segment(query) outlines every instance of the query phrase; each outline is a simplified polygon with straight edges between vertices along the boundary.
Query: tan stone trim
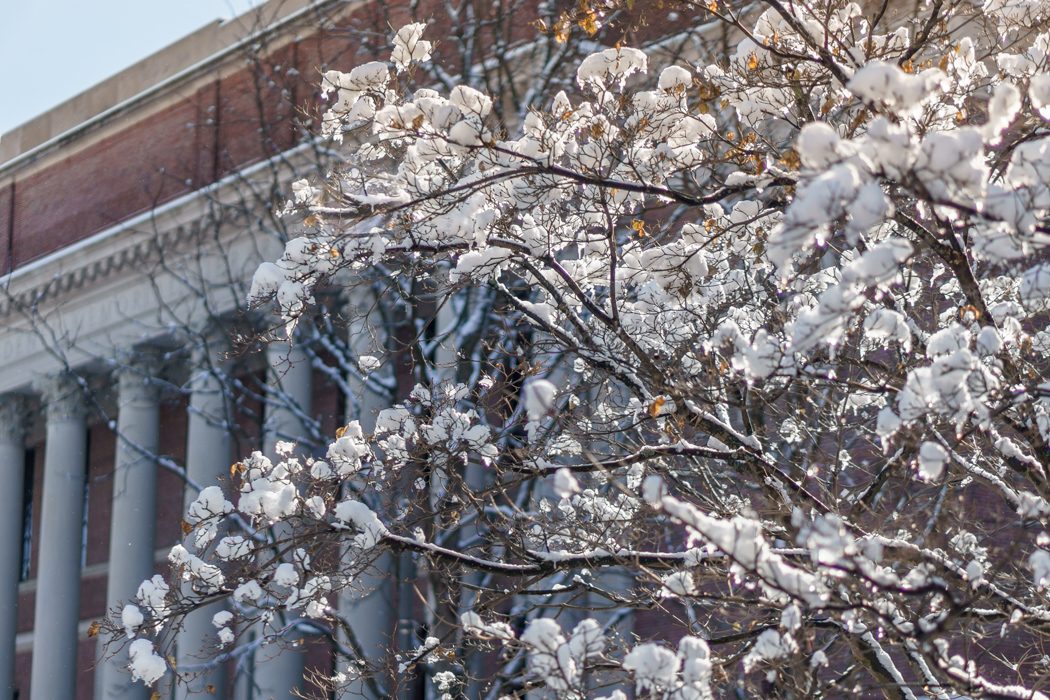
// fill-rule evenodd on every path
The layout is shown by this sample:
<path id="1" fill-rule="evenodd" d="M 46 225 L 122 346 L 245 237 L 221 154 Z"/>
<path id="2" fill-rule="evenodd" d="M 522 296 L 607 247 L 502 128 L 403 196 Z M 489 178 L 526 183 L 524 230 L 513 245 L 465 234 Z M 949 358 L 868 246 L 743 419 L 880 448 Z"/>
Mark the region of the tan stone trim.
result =
<path id="1" fill-rule="evenodd" d="M 241 50 L 268 34 L 278 37 L 270 39 L 267 50 L 277 51 L 300 38 L 295 32 L 310 22 L 312 13 L 334 7 L 343 15 L 359 8 L 366 0 L 347 2 L 343 0 L 270 0 L 266 4 L 224 24 L 211 25 L 142 61 L 65 103 L 0 137 L 0 183 L 9 184 L 12 179 L 22 179 L 73 155 L 108 137 L 115 135 L 189 97 L 203 86 L 246 69 L 238 59 Z M 126 97 L 120 91 L 108 97 L 104 94 L 116 90 L 108 85 L 142 69 L 143 64 L 158 60 L 200 34 L 222 31 L 220 47 L 189 65 L 166 76 L 159 74 L 156 80 Z M 275 6 L 289 11 L 259 30 L 244 36 L 240 33 L 254 21 L 257 25 Z M 76 110 L 75 102 L 91 103 L 93 99 L 105 103 L 113 101 L 112 105 L 100 111 L 96 109 Z M 64 110 L 82 118 L 78 120 L 66 116 Z"/>

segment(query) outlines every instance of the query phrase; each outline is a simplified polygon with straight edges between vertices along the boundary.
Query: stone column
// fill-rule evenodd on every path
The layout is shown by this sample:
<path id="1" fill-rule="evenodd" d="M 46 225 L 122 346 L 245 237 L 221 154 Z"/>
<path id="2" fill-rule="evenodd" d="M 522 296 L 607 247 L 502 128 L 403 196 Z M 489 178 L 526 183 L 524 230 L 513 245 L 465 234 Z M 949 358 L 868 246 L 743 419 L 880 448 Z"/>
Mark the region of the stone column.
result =
<path id="1" fill-rule="evenodd" d="M 267 348 L 268 373 L 264 428 L 264 453 L 272 459 L 276 458 L 275 444 L 280 440 L 298 441 L 306 432 L 303 418 L 310 415 L 312 392 L 312 369 L 309 357 L 299 346 L 283 342 L 272 342 Z M 281 640 L 260 648 L 254 656 L 254 700 L 277 700 L 294 697 L 293 692 L 303 692 L 304 655 L 301 645 L 301 635 L 288 633 Z M 279 540 L 291 534 L 287 525 L 278 524 L 273 527 L 273 536 Z M 271 627 L 278 628 L 293 621 L 296 616 L 287 614 L 274 620 Z M 256 631 L 272 633 L 273 629 Z"/>
<path id="2" fill-rule="evenodd" d="M 31 681 L 34 698 L 75 698 L 75 681 L 78 667 L 77 658 L 82 537 L 87 446 L 86 409 L 80 387 L 73 374 L 61 373 L 41 382 L 40 389 L 46 404 L 46 438 L 39 554 L 35 603 Z"/>
<path id="3" fill-rule="evenodd" d="M 340 594 L 339 603 L 340 616 L 345 619 L 366 662 L 372 664 L 383 664 L 392 652 L 394 640 L 393 634 L 397 618 L 393 599 L 395 590 L 392 575 L 397 559 L 388 552 L 379 556 L 370 569 L 356 577 L 350 587 Z M 359 289 L 351 300 L 349 311 L 353 319 L 349 331 L 349 345 L 355 356 L 370 355 L 385 361 L 382 330 L 371 325 L 368 312 L 374 302 L 371 293 Z M 373 433 L 377 413 L 389 405 L 385 398 L 351 376 L 348 382 L 353 395 L 347 397 L 346 413 L 349 420 L 359 420 L 365 435 Z M 366 683 L 355 681 L 342 688 L 340 697 L 346 700 L 363 698 L 378 700 L 380 696 Z M 386 680 L 381 672 L 376 676 L 382 686 Z M 341 663 L 338 670 L 342 672 L 353 671 Z M 349 644 L 351 640 L 343 638 L 342 643 Z"/>
<path id="4" fill-rule="evenodd" d="M 118 431 L 113 485 L 107 595 L 107 611 L 115 610 L 132 601 L 140 583 L 153 575 L 157 466 L 155 458 L 159 440 L 159 391 L 153 379 L 159 365 L 157 355 L 145 350 L 118 372 Z M 99 640 L 99 665 L 96 672 L 96 697 L 111 700 L 147 700 L 151 691 L 141 683 L 133 683 L 127 668 L 127 648 L 116 651 L 122 642 L 108 638 Z"/>
<path id="5" fill-rule="evenodd" d="M 194 355 L 191 371 L 186 463 L 187 483 L 185 499 L 187 505 L 196 498 L 200 489 L 219 483 L 220 478 L 228 475 L 230 464 L 230 413 L 222 382 L 214 373 L 217 357 L 199 349 Z M 202 607 L 186 616 L 176 644 L 177 669 L 186 669 L 210 661 L 218 652 L 216 630 L 212 624 L 212 616 L 224 608 L 222 601 Z M 226 670 L 221 666 L 197 673 L 176 684 L 176 699 L 197 698 L 202 692 L 218 698 L 226 697 Z"/>
<path id="6" fill-rule="evenodd" d="M 24 442 L 26 422 L 24 399 L 16 394 L 0 397 L 0 474 L 4 485 L 0 492 L 0 588 L 0 693 L 11 698 L 14 688 L 14 669 L 19 575 L 23 540 L 23 508 L 25 451 Z"/>

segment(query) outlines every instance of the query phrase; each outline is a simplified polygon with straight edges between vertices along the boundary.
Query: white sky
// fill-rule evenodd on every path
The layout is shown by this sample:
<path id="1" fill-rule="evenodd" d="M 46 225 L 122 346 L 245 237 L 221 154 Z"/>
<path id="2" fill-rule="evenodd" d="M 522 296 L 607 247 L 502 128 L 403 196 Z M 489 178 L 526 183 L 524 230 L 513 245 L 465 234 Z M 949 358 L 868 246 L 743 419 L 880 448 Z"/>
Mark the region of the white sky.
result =
<path id="1" fill-rule="evenodd" d="M 262 0 L 0 0 L 0 133 L 6 132 L 215 19 L 233 17 Z"/>

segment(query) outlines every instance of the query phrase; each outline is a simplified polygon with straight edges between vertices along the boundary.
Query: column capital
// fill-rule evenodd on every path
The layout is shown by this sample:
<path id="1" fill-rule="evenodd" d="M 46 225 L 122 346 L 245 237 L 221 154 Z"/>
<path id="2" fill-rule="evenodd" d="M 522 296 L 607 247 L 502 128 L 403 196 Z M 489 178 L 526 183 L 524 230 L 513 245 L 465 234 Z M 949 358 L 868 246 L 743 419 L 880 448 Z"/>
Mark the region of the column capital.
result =
<path id="1" fill-rule="evenodd" d="M 19 394 L 7 394 L 0 396 L 0 443 L 10 444 L 15 443 L 20 444 L 24 442 L 27 425 L 26 412 L 28 408 L 26 398 Z"/>
<path id="2" fill-rule="evenodd" d="M 127 359 L 116 371 L 119 395 L 118 399 L 121 404 L 138 401 L 155 402 L 159 397 L 159 387 L 156 381 L 163 365 L 162 357 L 159 350 L 152 348 L 140 348 L 127 353 Z"/>
<path id="3" fill-rule="evenodd" d="M 45 405 L 48 421 L 62 421 L 83 418 L 87 412 L 87 408 L 79 378 L 73 372 L 61 371 L 40 378 L 34 382 L 34 387 L 40 394 Z"/>

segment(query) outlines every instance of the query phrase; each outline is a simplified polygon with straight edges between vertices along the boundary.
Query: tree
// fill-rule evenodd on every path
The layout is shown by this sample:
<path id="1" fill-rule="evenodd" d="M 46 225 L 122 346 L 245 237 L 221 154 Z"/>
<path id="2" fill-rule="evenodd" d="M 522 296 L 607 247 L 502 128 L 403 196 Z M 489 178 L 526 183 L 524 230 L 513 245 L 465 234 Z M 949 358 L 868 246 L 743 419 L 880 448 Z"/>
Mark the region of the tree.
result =
<path id="1" fill-rule="evenodd" d="M 504 97 L 461 84 L 439 91 L 413 81 L 434 50 L 420 23 L 398 29 L 390 59 L 324 73 L 322 89 L 331 101 L 321 132 L 343 146 L 345 162 L 322 179 L 295 181 L 285 215 L 297 231 L 279 260 L 258 268 L 249 298 L 274 303 L 288 333 L 310 320 L 314 294 L 333 285 L 357 300 L 350 354 L 363 381 L 388 386 L 406 352 L 431 380 L 393 397 L 394 404 L 338 430 L 321 457 L 281 442 L 273 459 L 256 452 L 238 464 L 235 489 L 206 488 L 188 510 L 186 540 L 172 550 L 173 580 L 154 579 L 126 617 L 134 674 L 151 683 L 166 671 L 160 643 L 184 613 L 219 597 L 234 602 L 221 627 L 292 611 L 323 624 L 339 624 L 333 596 L 360 584 L 366 571 L 398 561 L 404 603 L 425 616 L 425 637 L 399 650 L 394 670 L 362 662 L 335 680 L 366 676 L 382 688 L 418 672 L 444 696 L 622 696 L 621 685 L 655 697 L 888 695 L 1044 698 L 1049 582 L 1047 332 L 1050 266 L 1040 260 L 1050 206 L 1048 12 L 1038 3 L 934 4 L 909 11 L 841 3 L 787 5 L 767 0 L 754 16 L 722 3 L 677 3 L 705 31 L 738 37 L 728 56 L 695 55 L 653 68 L 646 50 L 600 47 L 577 64 L 575 84 L 512 120 L 493 116 Z M 556 45 L 574 21 L 587 33 L 608 19 L 588 3 L 547 26 Z M 621 624 L 627 610 L 661 619 L 667 638 L 651 642 Z M 390 333 L 382 311 L 420 314 L 413 338 Z"/>

